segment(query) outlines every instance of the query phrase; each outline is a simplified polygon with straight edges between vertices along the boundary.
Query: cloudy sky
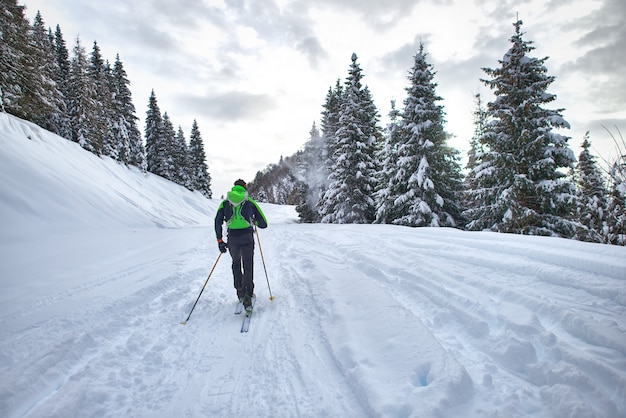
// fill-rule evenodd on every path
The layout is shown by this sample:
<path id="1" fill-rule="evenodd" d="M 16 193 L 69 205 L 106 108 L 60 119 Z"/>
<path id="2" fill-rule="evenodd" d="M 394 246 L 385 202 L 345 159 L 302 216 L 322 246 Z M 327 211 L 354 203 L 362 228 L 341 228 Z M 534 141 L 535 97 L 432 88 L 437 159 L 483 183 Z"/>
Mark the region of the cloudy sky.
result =
<path id="1" fill-rule="evenodd" d="M 491 92 L 479 81 L 486 76 L 482 67 L 496 67 L 509 47 L 516 15 L 523 21 L 524 39 L 535 42 L 532 57 L 550 57 L 546 63 L 549 74 L 558 77 L 548 91 L 558 96 L 549 108 L 562 108 L 572 128 L 565 132 L 577 156 L 584 134 L 588 129 L 597 155 L 610 159 L 617 149 L 604 126 L 617 136 L 617 127 L 626 137 L 626 2 L 622 0 L 227 0 L 21 0 L 31 23 L 38 9 L 48 27 L 60 25 L 70 52 L 78 36 L 89 54 L 96 40 L 105 58 L 112 62 L 119 53 L 129 78 L 142 132 L 150 91 L 154 89 L 161 111 L 168 113 L 176 128 L 180 124 L 188 139 L 192 122 L 197 119 L 207 150 L 207 158 L 216 198 L 223 194 L 237 177 L 252 180 L 257 171 L 298 150 L 307 141 L 313 121 L 318 124 L 327 90 L 347 77 L 351 54 L 355 52 L 385 126 L 392 98 L 401 106 L 413 57 L 422 41 L 436 72 L 437 92 L 444 100 L 448 131 L 456 136 L 451 144 L 465 153 L 473 131 L 474 94 L 480 92 L 487 101 L 492 99 Z"/>

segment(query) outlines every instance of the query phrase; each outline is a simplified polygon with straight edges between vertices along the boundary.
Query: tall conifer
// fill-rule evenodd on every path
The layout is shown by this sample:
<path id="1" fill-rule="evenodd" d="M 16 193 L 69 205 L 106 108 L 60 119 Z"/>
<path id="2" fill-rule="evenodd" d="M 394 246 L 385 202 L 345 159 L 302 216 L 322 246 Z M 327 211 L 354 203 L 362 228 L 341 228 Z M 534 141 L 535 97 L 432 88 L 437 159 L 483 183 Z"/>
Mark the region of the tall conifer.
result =
<path id="1" fill-rule="evenodd" d="M 70 64 L 69 53 L 60 27 L 58 24 L 54 33 L 54 54 L 56 63 L 55 67 L 55 78 L 56 86 L 61 98 L 60 111 L 58 115 L 58 119 L 54 122 L 57 127 L 57 134 L 71 141 L 72 137 L 71 123 L 69 114 L 70 92 L 69 88 L 70 80 Z"/>
<path id="2" fill-rule="evenodd" d="M 444 129 L 444 108 L 436 103 L 442 99 L 437 95 L 432 66 L 426 59 L 423 43 L 414 58 L 414 65 L 408 77 L 410 84 L 406 89 L 407 93 L 398 131 L 394 133 L 393 141 L 387 147 L 392 156 L 387 158 L 387 172 L 392 172 L 395 164 L 395 174 L 390 177 L 384 189 L 379 194 L 383 199 L 379 202 L 378 221 L 410 226 L 456 226 L 461 224 L 460 220 L 461 176 L 458 161 L 458 152 L 447 145 L 447 135 Z"/>
<path id="3" fill-rule="evenodd" d="M 330 183 L 321 203 L 320 213 L 322 217 L 322 222 L 335 223 L 372 223 L 375 218 L 375 204 L 374 197 L 377 179 L 378 166 L 375 158 L 381 135 L 378 125 L 378 115 L 368 88 L 362 85 L 362 71 L 358 63 L 356 54 L 352 54 L 352 62 L 345 86 L 339 114 L 339 126 L 336 132 L 336 145 L 329 157 L 333 164 L 329 177 Z"/>
<path id="4" fill-rule="evenodd" d="M 96 92 L 94 88 L 94 84 L 89 76 L 88 69 L 88 62 L 84 47 L 80 44 L 80 40 L 77 36 L 73 50 L 73 55 L 70 66 L 70 75 L 68 87 L 68 111 L 72 132 L 72 140 L 79 143 L 82 147 L 98 155 L 101 153 L 101 144 L 95 124 L 96 116 Z"/>
<path id="5" fill-rule="evenodd" d="M 0 16 L 0 105 L 2 110 L 20 117 L 24 116 L 21 112 L 19 102 L 23 96 L 24 76 L 26 69 L 24 62 L 28 53 L 28 38 L 29 24 L 24 14 L 24 6 L 17 4 L 17 0 L 2 0 L 2 8 Z"/>
<path id="6" fill-rule="evenodd" d="M 46 129 L 58 134 L 60 130 L 56 124 L 63 107 L 62 98 L 55 81 L 56 71 L 56 62 L 54 52 L 54 45 L 49 36 L 40 12 L 37 12 L 32 25 L 30 39 L 31 62 L 32 66 L 29 70 L 29 75 L 32 80 L 29 90 L 29 120 Z"/>
<path id="7" fill-rule="evenodd" d="M 626 142 L 618 130 L 621 139 L 621 143 L 611 134 L 617 146 L 617 157 L 610 165 L 609 171 L 610 181 L 610 199 L 608 219 L 609 228 L 608 233 L 608 242 L 611 244 L 626 246 Z"/>
<path id="8" fill-rule="evenodd" d="M 196 120 L 194 119 L 190 136 L 189 150 L 188 154 L 190 167 L 192 189 L 199 191 L 208 198 L 212 198 L 211 183 L 211 178 L 206 161 L 206 155 L 204 149 L 204 145 L 198 125 Z"/>
<path id="9" fill-rule="evenodd" d="M 163 138 L 164 134 L 163 118 L 160 110 L 154 90 L 152 90 L 149 100 L 148 109 L 146 113 L 145 141 L 146 145 L 146 154 L 147 170 L 152 173 L 159 175 L 163 175 L 162 161 L 164 154 Z"/>
<path id="10" fill-rule="evenodd" d="M 109 74 L 109 68 L 102 56 L 99 46 L 94 40 L 92 51 L 89 57 L 89 64 L 87 68 L 88 81 L 91 85 L 92 113 L 90 117 L 93 130 L 92 135 L 89 139 L 96 154 L 109 156 L 115 159 L 119 159 L 118 153 L 118 148 L 114 142 L 112 131 L 113 119 L 112 93 L 110 89 Z"/>
<path id="11" fill-rule="evenodd" d="M 578 207 L 577 216 L 584 228 L 577 232 L 576 238 L 580 240 L 596 242 L 606 242 L 606 236 L 608 232 L 606 220 L 608 215 L 608 208 L 607 193 L 602 174 L 597 165 L 595 158 L 590 151 L 591 144 L 589 140 L 589 133 L 587 132 L 584 139 L 576 168 L 576 177 L 578 185 Z"/>
<path id="12" fill-rule="evenodd" d="M 115 119 L 113 125 L 113 133 L 119 160 L 125 163 L 136 166 L 143 170 L 146 170 L 145 153 L 140 131 L 137 126 L 138 118 L 132 101 L 131 92 L 129 86 L 130 82 L 127 77 L 123 64 L 118 54 L 116 58 L 112 71 L 112 80 L 113 104 L 115 111 Z"/>
<path id="13" fill-rule="evenodd" d="M 494 90 L 496 99 L 488 104 L 488 111 L 492 119 L 480 141 L 487 151 L 478 159 L 476 169 L 472 172 L 474 188 L 471 192 L 473 206 L 466 213 L 471 221 L 468 226 L 472 230 L 490 229 L 494 231 L 569 237 L 574 236 L 576 225 L 571 219 L 575 211 L 575 186 L 567 176 L 567 171 L 574 168 L 575 157 L 567 142 L 569 138 L 553 132 L 553 128 L 570 128 L 561 115 L 562 109 L 555 110 L 545 109 L 545 105 L 555 100 L 555 95 L 547 93 L 547 89 L 554 80 L 554 76 L 549 76 L 544 64 L 547 58 L 539 59 L 527 56 L 534 48 L 531 42 L 525 41 L 521 30 L 522 20 L 514 23 L 515 33 L 510 39 L 512 45 L 500 62 L 500 67 L 495 69 L 483 68 L 491 78 L 482 81 Z"/>

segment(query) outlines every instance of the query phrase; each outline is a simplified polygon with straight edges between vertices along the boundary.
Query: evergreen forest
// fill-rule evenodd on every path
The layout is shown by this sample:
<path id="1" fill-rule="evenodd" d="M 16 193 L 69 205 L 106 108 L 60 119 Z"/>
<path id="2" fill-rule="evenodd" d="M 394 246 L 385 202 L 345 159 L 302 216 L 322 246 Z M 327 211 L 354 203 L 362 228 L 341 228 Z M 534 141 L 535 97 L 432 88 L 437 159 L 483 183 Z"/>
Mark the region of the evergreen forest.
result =
<path id="1" fill-rule="evenodd" d="M 34 123 L 64 138 L 78 143 L 85 149 L 97 155 L 109 157 L 122 163 L 156 174 L 192 190 L 198 191 L 207 197 L 211 197 L 211 178 L 207 167 L 203 141 L 198 125 L 194 120 L 188 144 L 181 128 L 175 129 L 166 112 L 160 113 L 154 90 L 150 96 L 146 116 L 145 139 L 141 134 L 129 87 L 130 83 L 119 54 L 112 64 L 102 56 L 99 45 L 95 40 L 89 54 L 77 36 L 70 53 L 59 24 L 54 31 L 46 27 L 42 16 L 38 11 L 31 25 L 24 13 L 24 6 L 18 5 L 16 0 L 1 0 L 0 28 L 0 110 Z"/>
<path id="2" fill-rule="evenodd" d="M 379 223 L 418 227 L 451 227 L 461 229 L 559 237 L 626 246 L 626 144 L 618 129 L 615 139 L 619 157 L 601 167 L 591 150 L 589 134 L 580 139 L 583 151 L 576 156 L 563 130 L 570 127 L 549 89 L 556 77 L 547 73 L 546 58 L 533 57 L 533 42 L 525 39 L 521 20 L 514 22 L 509 48 L 492 68 L 483 68 L 484 76 L 480 81 L 494 93 L 491 102 L 476 94 L 473 134 L 465 167 L 461 165 L 461 153 L 448 144 L 452 135 L 445 130 L 445 110 L 437 92 L 436 73 L 422 43 L 407 74 L 405 96 L 401 103 L 392 102 L 386 127 L 381 126 L 379 114 L 356 53 L 351 55 L 347 76 L 330 86 L 324 98 L 319 124 L 313 121 L 308 140 L 298 152 L 264 168 L 249 185 L 249 194 L 261 202 L 294 205 L 303 223 Z M 89 54 L 77 37 L 70 53 L 60 27 L 47 28 L 39 12 L 30 24 L 17 0 L 2 0 L 0 19 L 0 110 L 25 119 L 78 144 L 92 153 L 153 173 L 211 198 L 211 177 L 206 163 L 205 146 L 196 120 L 186 141 L 185 133 L 171 121 L 167 112 L 161 112 L 154 90 L 148 100 L 143 137 L 129 89 L 130 82 L 118 54 L 112 64 L 103 57 L 95 40 Z"/>

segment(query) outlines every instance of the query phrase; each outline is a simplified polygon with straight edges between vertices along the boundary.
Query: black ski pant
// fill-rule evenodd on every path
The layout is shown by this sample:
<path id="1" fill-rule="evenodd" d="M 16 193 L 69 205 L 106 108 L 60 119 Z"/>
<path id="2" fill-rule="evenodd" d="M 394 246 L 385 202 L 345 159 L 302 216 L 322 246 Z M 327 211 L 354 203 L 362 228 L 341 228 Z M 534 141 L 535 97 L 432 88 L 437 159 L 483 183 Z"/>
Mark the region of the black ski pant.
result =
<path id="1" fill-rule="evenodd" d="M 242 289 L 244 293 L 252 296 L 254 290 L 253 273 L 254 251 L 254 242 L 253 231 L 242 234 L 229 234 L 228 242 L 228 246 L 232 259 L 232 269 L 235 289 Z"/>

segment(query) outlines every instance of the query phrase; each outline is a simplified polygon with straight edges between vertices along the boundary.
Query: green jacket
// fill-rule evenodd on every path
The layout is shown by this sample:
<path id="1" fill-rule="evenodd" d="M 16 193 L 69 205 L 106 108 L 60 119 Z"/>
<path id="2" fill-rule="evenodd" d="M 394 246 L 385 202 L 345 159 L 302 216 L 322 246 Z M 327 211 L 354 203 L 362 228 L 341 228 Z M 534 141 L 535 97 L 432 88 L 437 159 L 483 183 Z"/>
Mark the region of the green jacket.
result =
<path id="1" fill-rule="evenodd" d="M 247 191 L 241 186 L 236 185 L 227 193 L 227 199 L 223 200 L 218 208 L 215 220 L 215 230 L 218 241 L 222 239 L 223 235 L 223 223 L 226 221 L 229 235 L 239 235 L 253 232 L 253 225 L 257 225 L 260 228 L 267 228 L 267 219 L 256 201 L 248 197 Z"/>

